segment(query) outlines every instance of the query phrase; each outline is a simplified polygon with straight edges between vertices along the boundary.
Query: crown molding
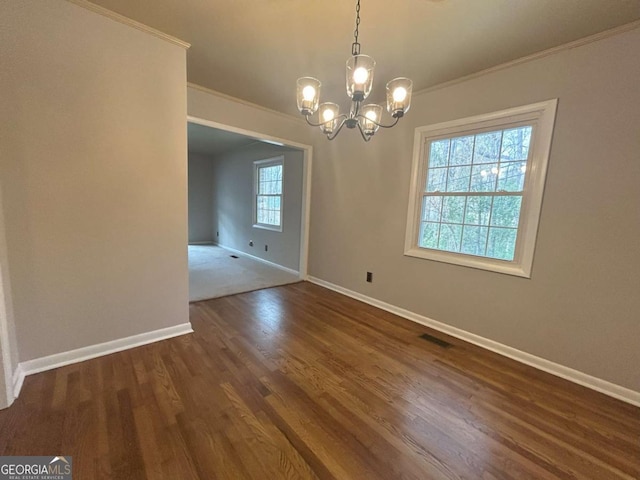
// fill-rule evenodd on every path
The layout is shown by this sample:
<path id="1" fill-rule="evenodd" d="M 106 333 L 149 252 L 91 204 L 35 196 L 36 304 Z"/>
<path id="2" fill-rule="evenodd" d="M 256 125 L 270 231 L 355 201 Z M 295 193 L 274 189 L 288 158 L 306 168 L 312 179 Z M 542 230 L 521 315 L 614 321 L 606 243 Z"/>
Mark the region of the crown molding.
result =
<path id="1" fill-rule="evenodd" d="M 585 37 L 571 42 L 554 47 L 523 57 L 507 62 L 461 77 L 425 88 L 413 93 L 414 97 L 451 86 L 489 74 L 522 64 L 526 63 L 579 47 L 634 30 L 640 27 L 640 19 L 632 22 Z"/>
<path id="2" fill-rule="evenodd" d="M 300 118 L 280 111 L 274 110 L 252 102 L 229 95 L 223 93 L 194 83 L 188 82 L 186 87 L 230 101 L 250 107 L 275 115 L 279 116 L 294 122 L 306 125 L 306 123 Z"/>
<path id="3" fill-rule="evenodd" d="M 113 20 L 149 34 L 185 49 L 190 48 L 190 44 L 177 38 L 167 34 L 117 13 L 85 0 L 66 0 L 66 1 Z"/>

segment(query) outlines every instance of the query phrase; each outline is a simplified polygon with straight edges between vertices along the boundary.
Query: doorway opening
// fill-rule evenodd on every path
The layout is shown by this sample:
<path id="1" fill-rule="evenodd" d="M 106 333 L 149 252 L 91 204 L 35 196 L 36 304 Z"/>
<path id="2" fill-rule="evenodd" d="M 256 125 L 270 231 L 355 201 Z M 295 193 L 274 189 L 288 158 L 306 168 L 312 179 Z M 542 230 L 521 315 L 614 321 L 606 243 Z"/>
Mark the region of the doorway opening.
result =
<path id="1" fill-rule="evenodd" d="M 189 273 L 189 296 L 191 302 L 306 280 L 307 268 L 311 167 L 311 146 L 223 125 L 194 117 L 188 117 Z"/>

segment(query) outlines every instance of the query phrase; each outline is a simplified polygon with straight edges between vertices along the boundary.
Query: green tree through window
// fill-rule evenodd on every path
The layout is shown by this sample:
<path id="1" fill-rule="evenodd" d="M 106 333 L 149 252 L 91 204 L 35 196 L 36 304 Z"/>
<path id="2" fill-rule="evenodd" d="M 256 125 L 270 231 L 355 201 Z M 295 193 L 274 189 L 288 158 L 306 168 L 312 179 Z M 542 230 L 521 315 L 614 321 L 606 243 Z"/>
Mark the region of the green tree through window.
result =
<path id="1" fill-rule="evenodd" d="M 428 174 L 424 193 L 419 242 L 420 247 L 481 256 L 511 261 L 514 257 L 532 130 L 532 126 L 526 125 L 515 128 L 431 141 L 428 148 Z"/>

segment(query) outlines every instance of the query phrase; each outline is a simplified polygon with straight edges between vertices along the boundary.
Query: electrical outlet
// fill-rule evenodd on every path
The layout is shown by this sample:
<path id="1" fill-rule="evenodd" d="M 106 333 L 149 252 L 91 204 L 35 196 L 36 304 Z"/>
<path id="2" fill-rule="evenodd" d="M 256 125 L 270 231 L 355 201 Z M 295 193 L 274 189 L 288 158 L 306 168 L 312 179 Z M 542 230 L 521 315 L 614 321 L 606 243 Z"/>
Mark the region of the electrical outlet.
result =
<path id="1" fill-rule="evenodd" d="M 268 250 L 268 245 L 265 245 L 264 249 L 266 253 Z"/>
<path id="2" fill-rule="evenodd" d="M 366 282 L 372 283 L 372 279 L 373 275 L 372 272 L 367 272 L 366 275 Z"/>
<path id="3" fill-rule="evenodd" d="M 252 240 L 249 241 L 249 246 L 252 247 L 254 246 L 254 244 Z"/>

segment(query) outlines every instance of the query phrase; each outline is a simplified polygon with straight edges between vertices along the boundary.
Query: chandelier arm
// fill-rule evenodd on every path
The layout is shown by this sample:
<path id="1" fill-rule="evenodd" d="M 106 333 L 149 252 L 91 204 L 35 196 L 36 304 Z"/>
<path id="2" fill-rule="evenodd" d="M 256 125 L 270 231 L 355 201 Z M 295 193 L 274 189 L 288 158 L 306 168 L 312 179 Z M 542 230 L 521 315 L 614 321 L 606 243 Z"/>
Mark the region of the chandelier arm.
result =
<path id="1" fill-rule="evenodd" d="M 327 134 L 327 136 L 328 140 L 332 140 L 337 137 L 337 136 L 340 132 L 345 124 L 346 120 L 346 116 L 345 115 L 341 115 L 343 118 L 340 124 L 333 134 Z"/>
<path id="2" fill-rule="evenodd" d="M 305 118 L 308 124 L 315 127 L 320 127 L 328 124 L 336 120 L 341 118 L 343 119 L 342 124 L 346 120 L 347 116 L 346 114 L 342 114 L 330 120 L 324 122 L 318 123 L 314 123 L 309 120 L 309 119 L 311 115 L 305 115 Z"/>
<path id="3" fill-rule="evenodd" d="M 360 133 L 362 137 L 365 142 L 369 142 L 371 140 L 372 136 L 373 135 L 366 135 L 363 130 L 361 124 L 360 126 L 360 122 L 357 122 L 357 126 Z"/>
<path id="4" fill-rule="evenodd" d="M 373 123 L 377 126 L 383 128 L 391 128 L 395 126 L 399 121 L 401 117 L 395 117 L 395 121 L 391 124 L 387 125 L 382 124 L 365 116 L 361 114 L 359 114 L 355 117 L 360 118 Z"/>

